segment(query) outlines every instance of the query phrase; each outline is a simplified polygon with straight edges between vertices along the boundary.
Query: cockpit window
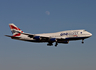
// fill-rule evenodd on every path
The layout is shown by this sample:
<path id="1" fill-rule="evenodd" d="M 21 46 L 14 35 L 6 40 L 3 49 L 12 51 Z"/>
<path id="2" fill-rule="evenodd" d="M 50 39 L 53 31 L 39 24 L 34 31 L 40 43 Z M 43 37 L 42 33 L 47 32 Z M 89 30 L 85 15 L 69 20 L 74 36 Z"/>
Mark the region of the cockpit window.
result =
<path id="1" fill-rule="evenodd" d="M 84 31 L 86 31 L 85 29 Z"/>

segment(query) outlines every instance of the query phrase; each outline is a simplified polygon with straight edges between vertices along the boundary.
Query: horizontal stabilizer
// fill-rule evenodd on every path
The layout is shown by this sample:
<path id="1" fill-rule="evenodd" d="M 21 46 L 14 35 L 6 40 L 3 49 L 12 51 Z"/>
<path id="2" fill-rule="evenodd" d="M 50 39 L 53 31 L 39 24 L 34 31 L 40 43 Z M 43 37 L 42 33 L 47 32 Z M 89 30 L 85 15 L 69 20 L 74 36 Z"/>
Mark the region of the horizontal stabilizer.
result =
<path id="1" fill-rule="evenodd" d="M 22 37 L 16 37 L 8 35 L 6 35 L 4 36 L 11 37 L 12 39 L 15 38 L 13 39 L 18 39 Z"/>
<path id="2" fill-rule="evenodd" d="M 14 37 L 9 35 L 8 35 L 4 35 L 8 37 Z"/>

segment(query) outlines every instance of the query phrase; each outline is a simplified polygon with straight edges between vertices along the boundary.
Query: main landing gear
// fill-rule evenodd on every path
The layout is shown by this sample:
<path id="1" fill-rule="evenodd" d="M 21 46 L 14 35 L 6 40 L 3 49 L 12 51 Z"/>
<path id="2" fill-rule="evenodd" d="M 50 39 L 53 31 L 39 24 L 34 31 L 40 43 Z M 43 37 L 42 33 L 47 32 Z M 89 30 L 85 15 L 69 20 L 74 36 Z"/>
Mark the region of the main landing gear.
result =
<path id="1" fill-rule="evenodd" d="M 57 47 L 58 43 L 56 41 L 55 47 Z"/>
<path id="2" fill-rule="evenodd" d="M 47 46 L 52 46 L 53 45 L 52 42 L 48 42 Z"/>
<path id="3" fill-rule="evenodd" d="M 48 42 L 47 46 L 52 46 L 53 45 L 52 42 Z M 55 47 L 57 47 L 58 43 L 59 42 L 56 42 Z"/>
<path id="4" fill-rule="evenodd" d="M 84 39 L 82 39 L 82 45 L 84 43 Z"/>

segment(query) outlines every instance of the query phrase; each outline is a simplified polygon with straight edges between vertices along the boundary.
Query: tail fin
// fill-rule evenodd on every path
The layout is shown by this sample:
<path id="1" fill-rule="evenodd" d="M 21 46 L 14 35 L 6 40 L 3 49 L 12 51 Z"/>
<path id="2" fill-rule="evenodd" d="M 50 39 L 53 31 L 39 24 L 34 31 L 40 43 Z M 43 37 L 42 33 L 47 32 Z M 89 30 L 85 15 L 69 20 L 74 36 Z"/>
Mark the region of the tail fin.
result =
<path id="1" fill-rule="evenodd" d="M 20 33 L 23 33 L 23 31 L 19 29 L 19 28 L 15 25 L 13 23 L 9 24 L 9 26 L 14 37 L 22 35 Z M 19 32 L 21 32 L 19 33 Z"/>

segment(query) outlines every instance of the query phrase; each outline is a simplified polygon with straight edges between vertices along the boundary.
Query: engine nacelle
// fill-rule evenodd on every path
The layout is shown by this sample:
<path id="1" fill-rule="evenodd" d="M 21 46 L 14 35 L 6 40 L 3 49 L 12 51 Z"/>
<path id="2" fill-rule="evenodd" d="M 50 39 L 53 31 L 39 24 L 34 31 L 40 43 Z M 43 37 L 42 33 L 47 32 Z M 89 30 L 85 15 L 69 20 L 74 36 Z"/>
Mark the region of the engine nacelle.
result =
<path id="1" fill-rule="evenodd" d="M 33 39 L 40 40 L 40 36 L 36 36 L 34 37 L 33 38 Z"/>
<path id="2" fill-rule="evenodd" d="M 55 42 L 56 40 L 56 38 L 51 38 L 50 41 Z"/>

